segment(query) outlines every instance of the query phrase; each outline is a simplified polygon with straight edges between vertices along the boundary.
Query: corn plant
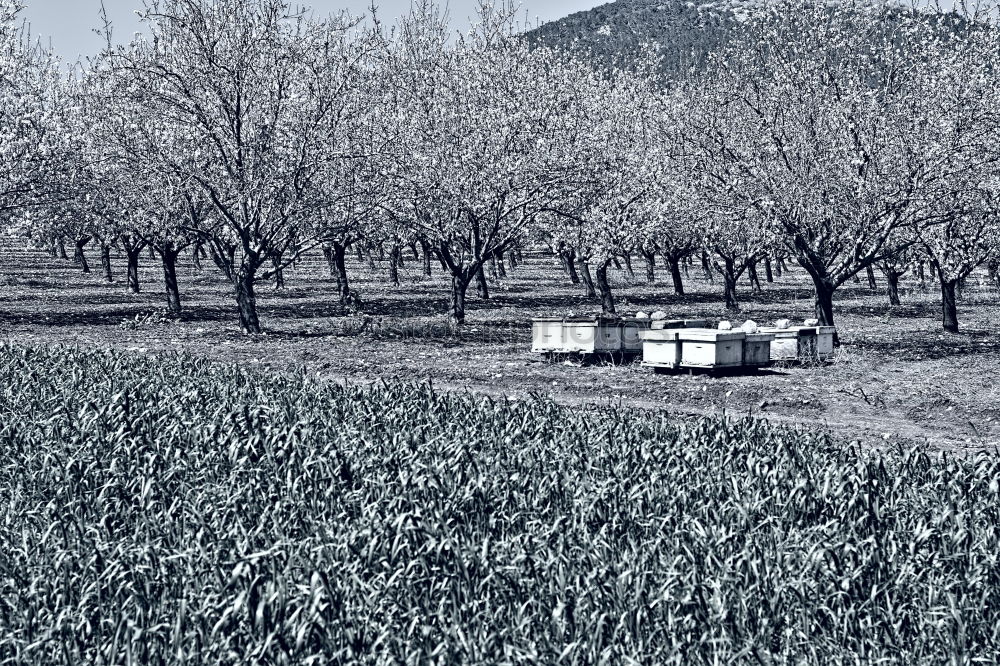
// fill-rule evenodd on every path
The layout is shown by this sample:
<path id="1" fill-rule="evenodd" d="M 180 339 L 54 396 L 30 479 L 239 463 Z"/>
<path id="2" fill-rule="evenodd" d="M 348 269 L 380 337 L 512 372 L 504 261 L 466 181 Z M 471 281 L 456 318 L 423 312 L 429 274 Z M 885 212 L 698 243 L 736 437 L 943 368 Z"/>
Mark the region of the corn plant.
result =
<path id="1" fill-rule="evenodd" d="M 991 663 L 1000 652 L 1000 464 L 995 455 L 943 456 L 921 449 L 880 453 L 752 419 L 681 421 L 661 411 L 567 408 L 541 398 L 513 401 L 437 392 L 425 384 L 342 387 L 301 374 L 274 374 L 180 356 L 153 357 L 52 347 L 0 346 L 0 664 L 958 664 Z"/>

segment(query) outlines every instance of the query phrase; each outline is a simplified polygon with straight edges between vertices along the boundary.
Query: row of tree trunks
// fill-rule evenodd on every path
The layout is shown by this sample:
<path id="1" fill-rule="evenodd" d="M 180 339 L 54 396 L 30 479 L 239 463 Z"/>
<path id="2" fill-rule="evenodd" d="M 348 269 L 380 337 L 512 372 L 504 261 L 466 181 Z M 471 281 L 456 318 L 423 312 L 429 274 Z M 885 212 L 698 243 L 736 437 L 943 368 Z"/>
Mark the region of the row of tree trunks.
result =
<path id="1" fill-rule="evenodd" d="M 122 243 L 127 261 L 127 290 L 132 293 L 140 294 L 140 286 L 138 268 L 142 249 L 149 249 L 154 258 L 159 254 L 163 269 L 165 292 L 168 313 L 173 316 L 181 315 L 182 309 L 177 272 L 177 261 L 183 248 L 168 242 L 159 247 L 143 239 L 124 239 Z M 113 283 L 114 279 L 112 259 L 113 240 L 98 238 L 100 250 L 101 278 L 105 283 Z M 85 236 L 74 240 L 74 250 L 73 261 L 80 266 L 84 273 L 90 273 L 91 269 L 84 248 L 95 237 Z M 59 256 L 59 247 L 66 248 L 62 239 L 53 239 L 49 250 L 51 255 Z"/>

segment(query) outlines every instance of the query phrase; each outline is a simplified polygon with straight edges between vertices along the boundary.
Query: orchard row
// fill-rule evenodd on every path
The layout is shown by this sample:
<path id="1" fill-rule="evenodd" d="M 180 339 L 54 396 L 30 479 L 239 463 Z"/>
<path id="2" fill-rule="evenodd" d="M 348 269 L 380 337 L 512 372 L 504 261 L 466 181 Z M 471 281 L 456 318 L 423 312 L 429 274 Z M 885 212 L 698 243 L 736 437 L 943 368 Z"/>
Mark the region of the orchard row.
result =
<path id="1" fill-rule="evenodd" d="M 1000 109 L 1000 35 L 989 11 L 949 14 L 892 4 L 824 6 L 789 0 L 749 13 L 737 36 L 688 74 L 664 79 L 656 45 L 618 70 L 596 69 L 584 53 L 532 45 L 516 30 L 513 7 L 485 5 L 469 33 L 451 35 L 441 7 L 421 1 L 391 29 L 377 20 L 299 15 L 283 0 L 163 0 L 144 13 L 147 34 L 105 52 L 71 72 L 19 32 L 16 1 L 0 0 L 0 222 L 39 244 L 98 248 L 107 261 L 114 247 L 128 258 L 131 276 L 144 249 L 162 259 L 169 310 L 181 311 L 175 262 L 183 251 L 210 258 L 233 287 L 242 331 L 260 332 L 255 287 L 276 279 L 305 253 L 321 247 L 337 277 L 340 301 L 354 300 L 344 259 L 349 251 L 385 251 L 394 267 L 405 248 L 443 267 L 451 282 L 450 318 L 464 324 L 466 290 L 523 248 L 549 247 L 609 314 L 616 308 L 606 272 L 613 263 L 641 255 L 651 275 L 658 258 L 678 277 L 680 264 L 693 258 L 722 275 L 727 307 L 738 308 L 737 280 L 790 262 L 800 265 L 813 280 L 819 321 L 833 325 L 834 292 L 847 281 L 880 268 L 891 288 L 909 271 L 940 281 L 945 329 L 957 330 L 956 287 L 983 264 L 995 275 L 998 252 Z"/>

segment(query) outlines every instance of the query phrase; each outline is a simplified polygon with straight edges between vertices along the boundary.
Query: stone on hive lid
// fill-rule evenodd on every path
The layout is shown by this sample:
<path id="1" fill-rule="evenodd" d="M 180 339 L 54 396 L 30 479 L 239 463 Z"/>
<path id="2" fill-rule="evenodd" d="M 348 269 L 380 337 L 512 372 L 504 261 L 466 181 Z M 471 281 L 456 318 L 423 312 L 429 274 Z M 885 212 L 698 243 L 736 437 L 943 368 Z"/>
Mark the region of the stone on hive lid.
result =
<path id="1" fill-rule="evenodd" d="M 774 326 L 775 328 L 784 330 L 790 327 L 791 323 L 789 319 L 780 319 L 774 322 Z"/>
<path id="2" fill-rule="evenodd" d="M 757 323 L 752 320 L 747 320 L 741 327 L 742 331 L 749 334 L 753 334 L 758 332 L 758 327 Z"/>
<path id="3" fill-rule="evenodd" d="M 667 313 L 661 310 L 659 310 L 652 313 L 651 319 L 655 321 L 663 320 L 667 319 Z"/>
<path id="4" fill-rule="evenodd" d="M 640 311 L 636 313 L 635 317 L 636 319 L 645 320 L 650 318 L 648 313 L 641 311 Z"/>
<path id="5" fill-rule="evenodd" d="M 725 331 L 732 330 L 733 327 L 730 321 L 721 321 L 718 326 L 718 330 Z"/>
<path id="6" fill-rule="evenodd" d="M 810 318 L 812 319 L 807 319 L 804 321 L 804 325 L 807 326 L 811 327 L 818 326 L 819 324 L 819 320 L 815 318 Z"/>

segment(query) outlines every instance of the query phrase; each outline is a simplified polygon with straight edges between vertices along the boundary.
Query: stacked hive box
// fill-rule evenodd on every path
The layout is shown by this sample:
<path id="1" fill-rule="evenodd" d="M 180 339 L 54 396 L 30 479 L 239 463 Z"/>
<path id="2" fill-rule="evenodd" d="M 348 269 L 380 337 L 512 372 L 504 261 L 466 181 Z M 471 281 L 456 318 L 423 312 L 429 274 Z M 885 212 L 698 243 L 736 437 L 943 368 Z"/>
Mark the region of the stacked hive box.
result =
<path id="1" fill-rule="evenodd" d="M 569 317 L 567 318 L 539 318 L 533 320 L 532 333 L 532 351 L 540 353 L 579 353 L 584 354 L 607 353 L 641 353 L 641 343 L 640 332 L 649 328 L 651 321 L 631 318 L 583 317 Z"/>
<path id="2" fill-rule="evenodd" d="M 532 321 L 532 351 L 538 353 L 571 353 L 590 354 L 613 353 L 639 354 L 643 348 L 641 335 L 653 329 L 659 330 L 697 326 L 702 327 L 708 323 L 703 320 L 652 320 L 647 318 L 568 317 L 564 318 L 537 318 Z"/>
<path id="3" fill-rule="evenodd" d="M 771 345 L 770 357 L 772 361 L 792 362 L 797 361 L 826 361 L 832 358 L 834 351 L 834 338 L 837 328 L 830 326 L 801 326 L 785 328 L 762 328 L 762 332 L 774 336 L 774 340 Z"/>
<path id="4" fill-rule="evenodd" d="M 703 328 L 674 330 L 650 331 L 643 332 L 643 366 L 672 369 L 681 368 L 728 369 L 746 366 L 757 367 L 767 365 L 770 361 L 770 344 L 772 336 L 760 333 L 749 334 L 738 330 L 727 331 Z"/>

